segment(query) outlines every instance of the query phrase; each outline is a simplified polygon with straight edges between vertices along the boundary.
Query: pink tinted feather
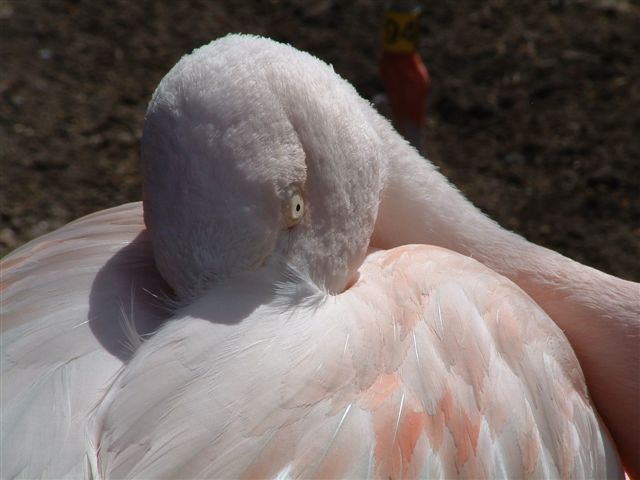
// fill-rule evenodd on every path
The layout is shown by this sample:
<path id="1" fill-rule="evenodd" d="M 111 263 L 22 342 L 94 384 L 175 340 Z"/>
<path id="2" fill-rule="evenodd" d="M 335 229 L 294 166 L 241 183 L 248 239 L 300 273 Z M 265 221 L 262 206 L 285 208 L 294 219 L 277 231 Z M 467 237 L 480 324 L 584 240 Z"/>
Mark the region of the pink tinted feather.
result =
<path id="1" fill-rule="evenodd" d="M 188 307 L 141 346 L 133 362 L 119 375 L 97 412 L 93 439 L 99 449 L 100 475 L 107 477 L 155 477 L 224 476 L 253 478 L 287 472 L 289 476 L 418 477 L 435 472 L 446 477 L 493 478 L 497 476 L 588 478 L 620 477 L 615 458 L 606 458 L 609 441 L 584 390 L 584 381 L 568 343 L 554 323 L 519 288 L 470 259 L 435 247 L 411 246 L 370 254 L 360 270 L 360 279 L 347 292 L 314 306 L 297 308 L 295 315 L 262 303 L 239 322 L 220 323 L 213 318 L 199 318 L 203 312 L 216 311 L 221 317 L 233 317 L 233 309 L 225 311 L 225 300 L 241 283 L 224 293 L 212 293 L 192 307 Z M 510 312 L 526 334 L 515 334 L 519 342 L 508 342 L 502 324 L 508 317 L 496 312 Z M 269 289 L 268 277 L 251 284 L 257 293 Z M 406 289 L 404 298 L 383 294 L 401 286 Z M 160 372 L 172 372 L 160 382 L 155 381 Z M 478 294 L 479 284 L 494 295 Z"/>

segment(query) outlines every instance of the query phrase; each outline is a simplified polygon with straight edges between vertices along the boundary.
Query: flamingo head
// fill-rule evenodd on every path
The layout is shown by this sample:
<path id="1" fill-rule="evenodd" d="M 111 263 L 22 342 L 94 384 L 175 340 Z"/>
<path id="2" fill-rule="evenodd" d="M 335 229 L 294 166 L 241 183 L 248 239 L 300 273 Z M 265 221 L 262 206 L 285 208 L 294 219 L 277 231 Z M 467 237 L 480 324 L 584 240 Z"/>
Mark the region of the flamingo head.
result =
<path id="1" fill-rule="evenodd" d="M 142 144 L 145 222 L 151 234 L 157 268 L 181 299 L 193 298 L 208 287 L 243 272 L 258 270 L 278 258 L 306 276 L 327 294 L 344 291 L 364 258 L 376 220 L 383 179 L 380 139 L 371 118 L 372 108 L 325 63 L 294 48 L 262 38 L 231 35 L 198 49 L 181 59 L 160 83 L 150 103 L 145 119 Z"/>

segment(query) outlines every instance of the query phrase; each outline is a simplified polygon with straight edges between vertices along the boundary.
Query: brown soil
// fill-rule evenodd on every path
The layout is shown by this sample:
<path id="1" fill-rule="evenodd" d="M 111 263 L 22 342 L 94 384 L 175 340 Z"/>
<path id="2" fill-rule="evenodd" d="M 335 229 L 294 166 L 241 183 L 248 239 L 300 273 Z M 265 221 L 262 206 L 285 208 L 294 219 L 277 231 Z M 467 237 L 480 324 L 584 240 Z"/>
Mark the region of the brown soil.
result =
<path id="1" fill-rule="evenodd" d="M 483 2 L 424 2 L 421 51 L 434 81 L 428 116 L 427 150 L 431 159 L 480 207 L 506 227 L 587 264 L 630 279 L 640 280 L 640 62 L 636 61 L 640 46 L 640 5 L 623 0 L 551 0 L 534 2 L 490 0 Z M 139 138 L 146 105 L 158 81 L 185 52 L 229 32 L 246 32 L 269 36 L 309 51 L 330 63 L 368 99 L 383 89 L 377 71 L 383 6 L 382 2 L 317 0 L 219 2 L 203 1 L 88 1 L 0 0 L 0 242 L 2 255 L 26 241 L 89 212 L 140 198 Z"/>

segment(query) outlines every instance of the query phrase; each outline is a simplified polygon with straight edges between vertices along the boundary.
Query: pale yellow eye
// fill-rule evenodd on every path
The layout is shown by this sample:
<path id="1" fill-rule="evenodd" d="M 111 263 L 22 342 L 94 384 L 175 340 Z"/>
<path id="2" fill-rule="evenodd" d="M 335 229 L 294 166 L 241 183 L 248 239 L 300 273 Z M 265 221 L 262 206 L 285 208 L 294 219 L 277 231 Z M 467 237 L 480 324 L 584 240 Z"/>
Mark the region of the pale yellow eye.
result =
<path id="1" fill-rule="evenodd" d="M 285 192 L 284 213 L 286 220 L 287 227 L 290 228 L 298 224 L 304 215 L 305 205 L 301 190 L 297 185 L 290 185 Z"/>

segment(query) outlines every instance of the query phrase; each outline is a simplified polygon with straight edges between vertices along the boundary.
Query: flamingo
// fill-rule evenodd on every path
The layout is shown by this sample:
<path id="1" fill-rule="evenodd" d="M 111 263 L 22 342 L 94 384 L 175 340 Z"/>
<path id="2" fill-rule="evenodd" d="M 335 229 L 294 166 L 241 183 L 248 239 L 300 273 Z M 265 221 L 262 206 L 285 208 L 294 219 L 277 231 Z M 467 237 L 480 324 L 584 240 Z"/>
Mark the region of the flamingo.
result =
<path id="1" fill-rule="evenodd" d="M 231 34 L 184 56 L 159 84 L 146 113 L 142 143 L 144 200 L 92 214 L 18 248 L 2 262 L 2 476 L 6 478 L 273 478 L 314 477 L 621 478 L 619 452 L 630 475 L 637 475 L 638 377 L 639 287 L 577 263 L 507 231 L 482 214 L 327 65 L 308 54 L 264 38 Z"/>
<path id="2" fill-rule="evenodd" d="M 387 107 L 393 119 L 393 126 L 422 154 L 425 150 L 424 139 L 427 103 L 431 86 L 430 75 L 418 51 L 418 43 L 421 8 L 418 4 L 395 2 L 388 6 L 385 16 L 383 51 L 380 62 L 380 73 L 389 97 L 379 96 L 373 100 L 381 107 L 388 103 Z"/>

